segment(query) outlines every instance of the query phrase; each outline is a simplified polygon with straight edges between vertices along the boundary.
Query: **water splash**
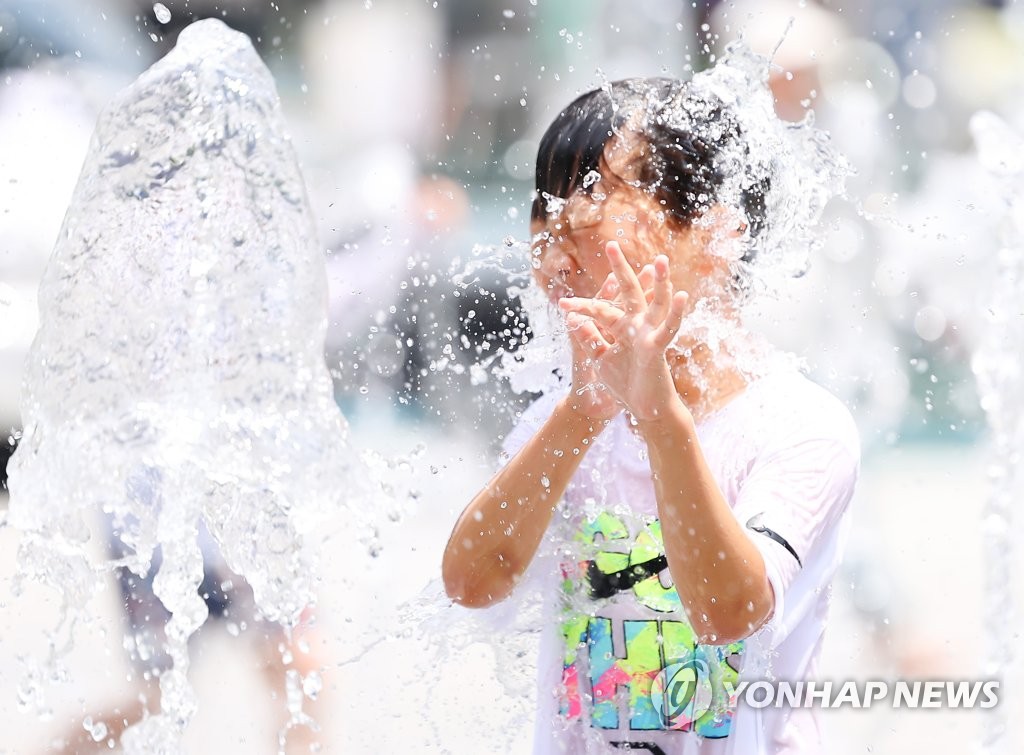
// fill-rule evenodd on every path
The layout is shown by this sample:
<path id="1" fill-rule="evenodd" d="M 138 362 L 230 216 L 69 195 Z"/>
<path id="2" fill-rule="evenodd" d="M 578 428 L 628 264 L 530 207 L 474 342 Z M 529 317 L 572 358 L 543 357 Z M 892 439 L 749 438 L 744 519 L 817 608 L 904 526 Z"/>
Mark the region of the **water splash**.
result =
<path id="1" fill-rule="evenodd" d="M 845 181 L 853 172 L 847 160 L 831 146 L 827 133 L 815 127 L 812 112 L 800 123 L 783 122 L 775 113 L 768 81 L 770 62 L 740 42 L 731 43 L 715 66 L 696 75 L 667 101 L 658 98 L 657 87 L 646 87 L 638 79 L 629 96 L 613 99 L 615 129 L 643 129 L 648 121 L 661 123 L 721 147 L 714 168 L 723 180 L 715 198 L 696 197 L 697 205 L 719 204 L 742 212 L 752 191 L 759 194 L 763 203 L 763 219 L 747 218 L 747 233 L 735 244 L 714 236 L 711 247 L 728 256 L 741 294 L 725 305 L 738 307 L 745 322 L 747 306 L 767 296 L 783 296 L 789 280 L 805 273 L 821 243 L 818 222 L 829 200 L 845 194 Z M 569 377 L 570 356 L 563 319 L 525 270 L 510 276 L 512 293 L 519 297 L 533 333 L 532 340 L 514 353 L 502 354 L 500 370 L 516 391 L 546 392 L 562 384 Z M 671 349 L 688 357 L 695 343 L 711 349 L 712 358 L 731 364 L 752 379 L 780 367 L 803 367 L 800 360 L 771 346 L 766 339 L 723 314 L 719 291 L 690 293 L 694 303 Z M 545 195 L 548 211 L 560 212 L 567 199 Z M 737 127 L 739 139 L 723 134 L 730 122 Z M 583 182 L 598 187 L 600 176 L 591 174 Z M 726 108 L 730 121 L 725 122 L 712 111 Z M 702 374 L 693 374 L 698 388 L 706 388 Z M 703 215 L 694 221 L 698 226 L 707 221 Z M 534 252 L 531 261 L 535 268 L 540 263 Z M 516 242 L 512 247 L 526 250 L 526 245 Z M 657 189 L 657 180 L 645 190 Z M 602 88 L 611 93 L 610 81 Z M 599 202 L 601 193 L 591 195 Z"/>
<path id="2" fill-rule="evenodd" d="M 1001 247 L 996 256 L 997 271 L 995 288 L 987 306 L 988 328 L 971 362 L 990 429 L 993 452 L 989 472 L 992 488 L 985 508 L 982 531 L 986 561 L 985 590 L 985 629 L 989 651 L 982 674 L 987 678 L 1003 678 L 1003 688 L 1010 688 L 1018 676 L 1019 660 L 1012 650 L 1017 646 L 1012 553 L 1015 542 L 1013 512 L 1024 489 L 1024 479 L 1020 467 L 1020 449 L 1024 448 L 1024 414 L 1021 410 L 1020 396 L 1024 395 L 1024 368 L 1020 362 L 1024 347 L 1024 319 L 1021 315 L 1021 302 L 1024 298 L 1024 139 L 995 115 L 983 111 L 972 118 L 970 125 L 982 166 L 995 178 L 1008 208 Z M 1006 738 L 1007 723 L 1005 704 L 988 711 L 980 750 L 985 753 L 1010 752 L 1014 745 Z"/>
<path id="3" fill-rule="evenodd" d="M 519 310 L 510 308 L 507 314 L 509 333 L 525 333 L 529 327 L 530 336 L 515 349 L 500 348 L 478 364 L 481 370 L 493 369 L 494 377 L 507 380 L 514 394 L 555 391 L 570 374 L 571 358 L 564 319 L 533 279 L 532 270 L 537 261 L 529 243 L 509 236 L 502 245 L 475 245 L 469 260 L 450 271 L 452 280 L 462 289 L 480 281 L 481 273 L 507 282 L 508 300 L 518 301 Z"/>
<path id="4" fill-rule="evenodd" d="M 162 711 L 124 733 L 123 745 L 127 753 L 178 753 L 181 735 L 197 705 L 188 681 L 187 640 L 206 619 L 208 609 L 198 594 L 204 560 L 197 539 L 200 523 L 207 525 L 230 568 L 250 583 L 261 616 L 290 628 L 314 599 L 315 554 L 320 524 L 361 493 L 359 463 L 348 447 L 346 422 L 337 409 L 323 356 L 327 298 L 325 271 L 303 185 L 272 78 L 246 37 L 211 19 L 183 30 L 177 47 L 116 97 L 101 115 L 59 238 L 40 286 L 40 326 L 27 360 L 22 407 L 25 434 L 10 466 L 10 523 L 22 532 L 21 579 L 36 579 L 62 594 L 65 640 L 51 639 L 51 662 L 58 657 L 75 618 L 115 564 L 146 574 L 158 545 L 163 553 L 153 590 L 172 615 L 165 633 L 173 667 L 160 675 Z M 91 557 L 89 546 L 100 511 L 109 515 L 130 555 L 117 564 Z M 373 528 L 353 533 L 367 541 Z"/>
<path id="5" fill-rule="evenodd" d="M 695 386 L 704 394 L 709 388 L 706 376 L 689 360 L 696 345 L 708 350 L 718 366 L 737 369 L 752 380 L 780 368 L 807 368 L 799 358 L 774 347 L 746 322 L 757 317 L 747 309 L 763 298 L 784 296 L 790 280 L 805 273 L 822 242 L 818 223 L 829 200 L 844 195 L 846 179 L 854 172 L 848 162 L 831 144 L 827 134 L 815 126 L 812 112 L 799 124 L 778 119 L 768 81 L 770 62 L 740 41 L 732 43 L 714 67 L 693 76 L 687 86 L 673 90 L 668 100 L 662 99 L 661 88 L 633 80 L 625 93 L 615 93 L 609 80 L 602 87 L 611 100 L 613 129 L 621 136 L 634 129 L 642 133 L 654 122 L 719 146 L 714 168 L 722 180 L 715 197 L 697 196 L 694 203 L 705 209 L 716 203 L 746 214 L 747 233 L 737 243 L 723 238 L 716 229 L 709 249 L 727 256 L 737 283 L 737 297 L 723 303 L 718 290 L 690 292 L 693 305 L 670 349 L 686 357 Z M 517 264 L 513 251 L 527 256 L 533 268 L 539 267 L 538 246 L 508 239 L 505 250 L 477 247 L 473 258 L 454 279 L 460 283 L 485 267 L 509 280 L 509 296 L 518 299 L 531 332 L 530 340 L 515 350 L 503 350 L 487 362 L 498 361 L 494 374 L 507 379 L 514 393 L 563 391 L 571 375 L 571 358 L 564 318 L 532 278 L 531 269 Z M 650 192 L 657 190 L 663 177 L 647 182 L 636 176 L 636 165 L 611 166 L 619 177 Z M 595 202 L 601 202 L 600 173 L 592 170 L 582 180 Z M 543 194 L 546 212 L 557 214 L 567 207 L 567 198 Z M 750 195 L 760 196 L 763 217 L 755 219 L 747 209 Z M 723 315 L 723 306 L 740 308 L 740 320 Z M 696 217 L 695 225 L 707 225 L 710 213 Z M 632 148 L 626 147 L 625 163 L 633 160 Z M 725 121 L 716 114 L 719 109 L 729 112 Z M 725 132 L 734 126 L 739 138 Z"/>
<path id="6" fill-rule="evenodd" d="M 741 41 L 731 42 L 715 66 L 694 75 L 690 86 L 699 97 L 725 106 L 737 120 L 742 138 L 725 146 L 715 167 L 725 178 L 718 200 L 727 206 L 742 207 L 744 194 L 768 181 L 770 188 L 766 193 L 763 226 L 759 233 L 744 240 L 752 247 L 749 262 L 737 265 L 768 291 L 784 288 L 786 279 L 802 274 L 810 264 L 813 253 L 820 248 L 819 218 L 830 200 L 845 193 L 845 181 L 854 171 L 845 158 L 832 146 L 827 133 L 815 127 L 812 110 L 799 124 L 782 121 L 775 113 L 773 96 L 768 86 L 770 60 L 754 52 Z M 686 110 L 681 104 L 670 109 L 671 116 L 703 138 L 721 140 L 712 129 L 719 128 L 703 112 Z M 712 125 L 703 125 L 702 118 Z"/>
<path id="7" fill-rule="evenodd" d="M 162 24 L 167 24 L 171 21 L 172 15 L 169 9 L 162 3 L 157 2 L 153 6 L 153 12 L 158 22 Z"/>
<path id="8" fill-rule="evenodd" d="M 704 107 L 686 109 L 683 102 L 669 109 L 681 126 L 714 143 L 723 140 L 706 108 L 725 107 L 738 124 L 740 139 L 726 140 L 714 166 L 724 179 L 716 201 L 726 207 L 745 208 L 745 235 L 736 242 L 714 236 L 710 247 L 725 255 L 739 285 L 735 300 L 724 304 L 738 307 L 744 322 L 760 299 L 784 297 L 790 281 L 806 273 L 823 242 L 818 222 L 831 199 L 845 196 L 845 182 L 854 172 L 847 159 L 832 146 L 828 134 L 815 126 L 812 110 L 798 123 L 785 122 L 776 115 L 773 96 L 768 84 L 771 61 L 751 50 L 742 40 L 730 43 L 715 66 L 694 75 L 690 86 Z M 774 348 L 765 338 L 729 317 L 724 317 L 715 292 L 698 300 L 684 322 L 671 348 L 687 356 L 694 343 L 708 349 L 718 366 L 733 366 L 752 380 L 781 367 L 806 369 L 801 359 Z M 760 218 L 749 209 L 751 195 L 763 206 Z M 700 390 L 707 390 L 702 374 L 691 375 Z"/>

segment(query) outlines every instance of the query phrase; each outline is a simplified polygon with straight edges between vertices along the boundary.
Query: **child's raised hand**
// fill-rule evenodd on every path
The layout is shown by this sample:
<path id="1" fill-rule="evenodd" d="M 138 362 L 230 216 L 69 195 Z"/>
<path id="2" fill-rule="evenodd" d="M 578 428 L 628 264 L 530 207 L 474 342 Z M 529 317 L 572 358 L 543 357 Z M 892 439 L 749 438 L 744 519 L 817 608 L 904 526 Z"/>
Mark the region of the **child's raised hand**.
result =
<path id="1" fill-rule="evenodd" d="M 681 291 L 673 292 L 668 273 L 668 258 L 661 254 L 655 260 L 650 288 L 646 291 L 641 278 L 651 280 L 652 274 L 645 269 L 639 279 L 616 242 L 609 242 L 605 249 L 613 271 L 595 298 L 561 298 L 559 304 L 565 311 L 575 354 L 581 354 L 598 382 L 638 420 L 652 419 L 660 415 L 670 401 L 678 399 L 665 353 L 682 321 L 687 294 Z M 603 297 L 612 293 L 616 294 L 611 302 Z"/>
<path id="2" fill-rule="evenodd" d="M 587 353 L 577 338 L 573 337 L 570 324 L 570 344 L 573 356 L 573 373 L 571 399 L 574 410 L 593 420 L 604 421 L 612 419 L 622 411 L 623 407 L 599 380 L 594 369 L 594 361 Z M 596 295 L 597 299 L 612 298 L 616 291 L 615 275 L 609 274 L 601 288 Z"/>

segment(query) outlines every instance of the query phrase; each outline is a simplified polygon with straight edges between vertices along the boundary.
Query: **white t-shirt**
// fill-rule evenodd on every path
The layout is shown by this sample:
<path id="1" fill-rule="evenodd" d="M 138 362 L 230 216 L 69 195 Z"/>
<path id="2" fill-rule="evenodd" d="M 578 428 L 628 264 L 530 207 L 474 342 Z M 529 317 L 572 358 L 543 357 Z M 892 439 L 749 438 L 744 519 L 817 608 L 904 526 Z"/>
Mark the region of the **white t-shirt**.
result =
<path id="1" fill-rule="evenodd" d="M 699 645 L 687 620 L 666 565 L 653 483 L 645 445 L 623 413 L 596 439 L 569 486 L 526 579 L 543 591 L 547 622 L 540 647 L 535 750 L 536 754 L 634 751 L 683 755 L 809 755 L 825 751 L 817 708 L 731 705 L 726 682 L 769 680 L 815 680 L 831 594 L 830 582 L 839 564 L 850 523 L 850 502 L 859 470 L 859 437 L 850 413 L 839 400 L 795 370 L 783 370 L 755 380 L 742 393 L 696 426 L 703 454 L 735 516 L 743 525 L 767 528 L 790 547 L 763 532 L 745 529 L 762 554 L 776 601 L 771 619 L 746 640 L 726 646 Z M 502 445 L 506 454 L 515 454 L 546 420 L 561 395 L 547 393 L 528 408 Z"/>

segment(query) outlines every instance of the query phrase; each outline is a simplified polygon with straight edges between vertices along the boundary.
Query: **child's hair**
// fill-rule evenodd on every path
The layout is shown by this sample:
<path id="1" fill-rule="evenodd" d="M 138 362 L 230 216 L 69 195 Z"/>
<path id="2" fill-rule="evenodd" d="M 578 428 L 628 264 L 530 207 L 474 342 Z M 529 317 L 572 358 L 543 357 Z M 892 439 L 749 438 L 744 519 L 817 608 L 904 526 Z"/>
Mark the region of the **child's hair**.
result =
<path id="1" fill-rule="evenodd" d="M 597 185 L 591 175 L 614 178 L 649 193 L 678 227 L 688 227 L 716 202 L 730 199 L 721 196 L 725 176 L 723 161 L 741 168 L 745 149 L 737 119 L 725 105 L 713 95 L 697 94 L 688 83 L 666 77 L 617 81 L 579 96 L 554 119 L 540 142 L 536 164 L 536 193 L 531 210 L 531 220 L 545 222 L 549 196 L 566 199 L 577 189 L 591 194 Z M 765 197 L 770 185 L 766 177 L 742 188 L 734 201 L 745 214 L 751 239 L 763 228 L 765 217 Z M 640 138 L 629 156 L 629 178 L 615 174 L 604 158 L 605 149 L 612 137 L 626 133 Z M 748 243 L 743 262 L 752 261 L 754 245 Z"/>

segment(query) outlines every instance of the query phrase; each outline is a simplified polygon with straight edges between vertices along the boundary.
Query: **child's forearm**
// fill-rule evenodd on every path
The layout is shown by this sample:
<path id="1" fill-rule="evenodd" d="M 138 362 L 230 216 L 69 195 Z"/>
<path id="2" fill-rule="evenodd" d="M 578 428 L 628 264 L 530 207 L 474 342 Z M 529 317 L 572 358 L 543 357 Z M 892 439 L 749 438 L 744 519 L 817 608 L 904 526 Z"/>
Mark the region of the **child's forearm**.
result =
<path id="1" fill-rule="evenodd" d="M 646 441 L 656 493 L 669 571 L 693 627 L 704 640 L 713 644 L 723 644 L 749 636 L 772 614 L 774 598 L 766 573 L 763 557 L 733 515 L 703 456 L 691 416 L 680 403 L 657 419 L 639 423 Z"/>
<path id="2" fill-rule="evenodd" d="M 456 602 L 469 607 L 486 607 L 507 597 L 533 558 L 548 526 L 553 512 L 592 441 L 609 423 L 591 419 L 577 412 L 563 399 L 538 431 L 473 500 L 460 516 L 445 550 L 442 572 L 447 594 Z"/>

